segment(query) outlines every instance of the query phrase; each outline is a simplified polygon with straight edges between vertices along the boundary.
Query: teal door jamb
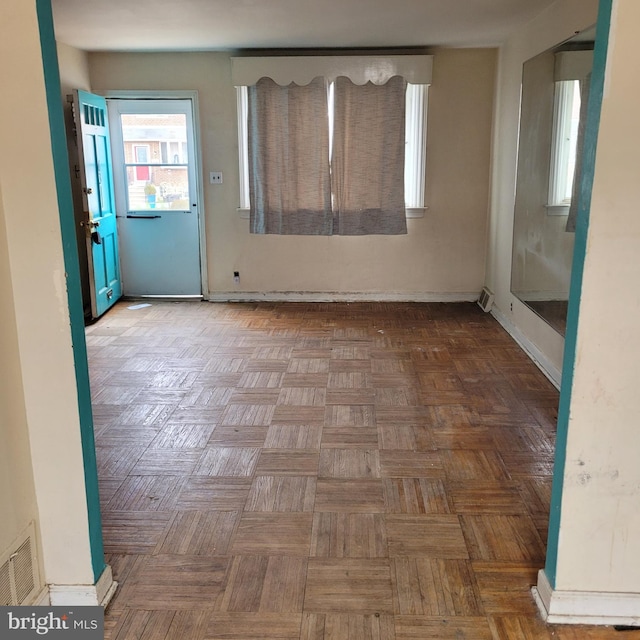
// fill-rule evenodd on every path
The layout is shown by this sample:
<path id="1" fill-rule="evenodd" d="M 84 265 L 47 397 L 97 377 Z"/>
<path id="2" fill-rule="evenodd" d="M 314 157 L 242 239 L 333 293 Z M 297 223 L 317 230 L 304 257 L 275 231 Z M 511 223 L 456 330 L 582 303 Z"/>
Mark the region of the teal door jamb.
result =
<path id="1" fill-rule="evenodd" d="M 61 228 L 65 268 L 67 276 L 67 290 L 78 399 L 88 515 L 90 543 L 94 583 L 98 581 L 106 566 L 104 559 L 97 470 L 85 335 L 79 264 L 76 240 L 76 234 L 63 109 L 58 62 L 51 6 L 51 0 L 35 0 L 39 27 L 51 136 L 51 140 Z"/>
<path id="2" fill-rule="evenodd" d="M 600 0 L 597 19 L 593 66 L 588 106 L 576 227 L 564 350 L 562 378 L 557 427 L 556 452 L 553 479 L 545 572 L 551 586 L 555 590 L 558 553 L 558 544 L 561 520 L 562 497 L 570 408 L 575 366 L 577 332 L 591 202 L 591 197 L 604 82 L 613 0 Z"/>

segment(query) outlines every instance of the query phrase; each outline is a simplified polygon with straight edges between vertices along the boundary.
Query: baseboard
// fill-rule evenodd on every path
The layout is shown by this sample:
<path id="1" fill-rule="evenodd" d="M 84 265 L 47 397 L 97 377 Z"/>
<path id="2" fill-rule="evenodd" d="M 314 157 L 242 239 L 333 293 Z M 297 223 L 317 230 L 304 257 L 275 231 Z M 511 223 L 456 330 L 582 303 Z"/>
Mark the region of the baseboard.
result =
<path id="1" fill-rule="evenodd" d="M 547 291 L 543 292 L 535 291 L 519 291 L 513 295 L 515 295 L 525 304 L 530 301 L 535 302 L 568 302 L 568 295 L 567 291 Z"/>
<path id="2" fill-rule="evenodd" d="M 533 342 L 497 308 L 494 306 L 490 312 L 493 316 L 513 338 L 556 388 L 560 390 L 562 372 L 551 362 L 543 352 L 539 350 Z"/>
<path id="3" fill-rule="evenodd" d="M 46 585 L 37 595 L 31 603 L 29 603 L 29 606 L 50 606 L 51 603 L 50 598 L 50 594 L 49 589 Z"/>
<path id="4" fill-rule="evenodd" d="M 93 606 L 100 605 L 106 607 L 114 595 L 117 588 L 117 584 L 113 579 L 111 568 L 108 564 L 99 579 L 95 585 L 59 585 L 53 584 L 49 585 L 49 592 L 50 604 L 53 606 Z"/>
<path id="5" fill-rule="evenodd" d="M 279 292 L 218 291 L 209 293 L 207 297 L 210 302 L 255 302 L 259 301 L 276 302 L 475 302 L 478 298 L 479 292 L 432 293 L 408 292 L 323 292 L 300 291 Z"/>
<path id="6" fill-rule="evenodd" d="M 545 621 L 550 624 L 579 624 L 611 626 L 615 625 L 636 627 L 640 628 L 640 594 L 636 593 L 567 591 L 553 590 L 543 569 L 538 572 L 538 581 L 537 586 L 532 588 L 532 592 L 537 605 Z"/>

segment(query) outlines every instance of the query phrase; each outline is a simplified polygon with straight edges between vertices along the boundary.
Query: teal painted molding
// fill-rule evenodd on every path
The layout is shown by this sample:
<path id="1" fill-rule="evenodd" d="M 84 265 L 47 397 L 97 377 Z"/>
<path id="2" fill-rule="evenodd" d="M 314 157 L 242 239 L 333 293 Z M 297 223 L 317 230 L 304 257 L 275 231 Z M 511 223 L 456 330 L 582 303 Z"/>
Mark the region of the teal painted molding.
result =
<path id="1" fill-rule="evenodd" d="M 597 19 L 593 66 L 582 162 L 582 170 L 576 226 L 563 361 L 563 370 L 558 415 L 555 462 L 553 479 L 545 572 L 551 586 L 555 590 L 558 553 L 558 545 L 561 521 L 562 499 L 570 409 L 576 357 L 576 347 L 584 266 L 586 254 L 592 188 L 595 168 L 595 161 L 606 66 L 612 7 L 613 0 L 600 0 Z"/>
<path id="2" fill-rule="evenodd" d="M 35 0 L 38 19 L 51 135 L 51 145 L 54 165 L 67 285 L 67 290 L 77 389 L 89 525 L 89 531 L 94 583 L 98 580 L 105 568 L 96 458 L 86 345 L 84 329 L 84 316 L 81 295 L 81 285 L 68 155 L 56 44 L 50 0 Z"/>

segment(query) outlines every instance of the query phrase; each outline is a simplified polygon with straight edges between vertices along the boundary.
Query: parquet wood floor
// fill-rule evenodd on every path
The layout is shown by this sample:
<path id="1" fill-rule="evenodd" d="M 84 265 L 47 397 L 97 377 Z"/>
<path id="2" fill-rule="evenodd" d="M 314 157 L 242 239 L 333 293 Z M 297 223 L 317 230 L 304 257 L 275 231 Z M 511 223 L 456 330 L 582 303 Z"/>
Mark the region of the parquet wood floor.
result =
<path id="1" fill-rule="evenodd" d="M 105 549 L 120 586 L 106 613 L 106 637 L 111 640 L 324 639 L 605 640 L 622 636 L 608 628 L 545 626 L 529 594 L 545 555 L 558 393 L 495 321 L 473 304 L 271 304 L 228 304 L 157 302 L 141 309 L 123 301 L 86 331 L 92 387 Z"/>

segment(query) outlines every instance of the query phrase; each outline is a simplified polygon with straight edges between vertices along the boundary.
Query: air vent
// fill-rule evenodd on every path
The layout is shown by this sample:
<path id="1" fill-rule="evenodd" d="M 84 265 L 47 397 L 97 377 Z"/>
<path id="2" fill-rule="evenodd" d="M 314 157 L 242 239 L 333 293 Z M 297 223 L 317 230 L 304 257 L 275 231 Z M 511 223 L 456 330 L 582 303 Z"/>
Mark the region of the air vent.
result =
<path id="1" fill-rule="evenodd" d="M 36 561 L 33 546 L 35 540 L 33 523 L 23 533 L 0 558 L 0 606 L 11 606 L 27 604 L 35 595 L 39 586 L 39 580 Z"/>
<path id="2" fill-rule="evenodd" d="M 487 288 L 483 287 L 478 300 L 478 303 L 484 312 L 489 312 L 492 306 L 494 298 L 494 294 Z"/>
<path id="3" fill-rule="evenodd" d="M 13 600 L 12 593 L 10 575 L 10 564 L 8 559 L 0 568 L 0 606 L 8 606 L 13 604 Z"/>

